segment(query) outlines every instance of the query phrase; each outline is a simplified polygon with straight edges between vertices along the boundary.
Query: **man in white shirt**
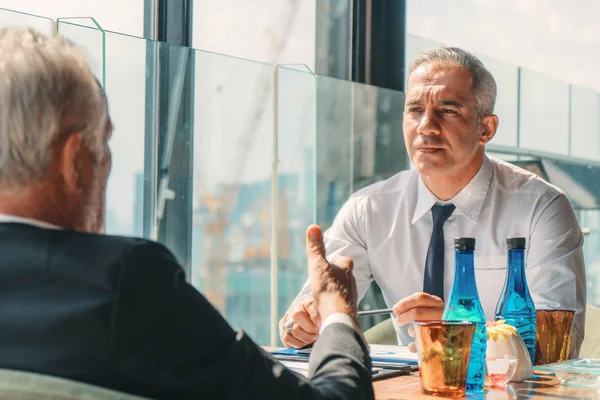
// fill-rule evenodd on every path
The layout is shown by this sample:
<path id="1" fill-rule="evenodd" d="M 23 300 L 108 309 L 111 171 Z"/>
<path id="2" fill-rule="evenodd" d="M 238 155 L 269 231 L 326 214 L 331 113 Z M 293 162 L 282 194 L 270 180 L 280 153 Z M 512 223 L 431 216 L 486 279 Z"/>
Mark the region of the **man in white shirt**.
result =
<path id="1" fill-rule="evenodd" d="M 401 172 L 385 181 L 374 184 L 354 194 L 343 207 L 325 236 L 328 257 L 343 255 L 352 258 L 360 297 L 364 295 L 371 281 L 375 280 L 382 290 L 386 303 L 393 308 L 400 343 L 411 344 L 407 329 L 412 320 L 440 319 L 454 279 L 452 239 L 459 236 L 476 238 L 475 265 L 478 290 L 487 319 L 493 319 L 497 302 L 505 280 L 507 259 L 505 241 L 506 237 L 525 237 L 527 241 L 526 263 L 528 284 L 537 308 L 568 309 L 576 311 L 573 333 L 573 356 L 577 355 L 584 336 L 586 293 L 585 271 L 582 251 L 583 237 L 574 212 L 564 192 L 530 173 L 500 160 L 485 155 L 485 145 L 494 137 L 499 120 L 493 113 L 496 94 L 496 84 L 491 74 L 476 57 L 458 48 L 439 48 L 427 52 L 413 61 L 409 75 L 403 125 L 406 147 L 415 169 Z M 319 322 L 305 287 L 280 322 L 282 340 L 288 347 L 300 347 L 311 343 L 317 337 Z"/>

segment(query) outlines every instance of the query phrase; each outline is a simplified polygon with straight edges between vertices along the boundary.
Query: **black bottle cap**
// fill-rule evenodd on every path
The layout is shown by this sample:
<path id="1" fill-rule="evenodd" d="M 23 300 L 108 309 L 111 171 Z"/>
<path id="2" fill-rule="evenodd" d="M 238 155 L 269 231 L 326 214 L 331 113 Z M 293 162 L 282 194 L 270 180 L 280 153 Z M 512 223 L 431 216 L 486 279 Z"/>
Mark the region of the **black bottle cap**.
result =
<path id="1" fill-rule="evenodd" d="M 456 250 L 475 250 L 475 239 L 473 238 L 463 237 L 459 237 L 454 239 L 454 246 Z"/>
<path id="2" fill-rule="evenodd" d="M 510 237 L 506 239 L 506 243 L 507 249 L 525 249 L 526 242 L 526 238 L 522 237 Z"/>

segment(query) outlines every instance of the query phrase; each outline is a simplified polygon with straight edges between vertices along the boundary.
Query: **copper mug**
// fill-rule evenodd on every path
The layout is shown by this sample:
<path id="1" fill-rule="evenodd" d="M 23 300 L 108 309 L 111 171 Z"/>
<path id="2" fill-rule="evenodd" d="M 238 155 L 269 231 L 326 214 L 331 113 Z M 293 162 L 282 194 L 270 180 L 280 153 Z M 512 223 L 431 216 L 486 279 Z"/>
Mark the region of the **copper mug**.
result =
<path id="1" fill-rule="evenodd" d="M 568 359 L 571 345 L 571 333 L 575 311 L 570 310 L 536 310 L 536 336 L 535 361 L 534 365 L 541 365 L 565 361 Z"/>
<path id="2" fill-rule="evenodd" d="M 472 343 L 476 324 L 468 321 L 414 321 L 413 325 L 419 363 L 421 387 L 423 394 L 451 397 L 464 397 L 466 392 L 466 381 Z"/>

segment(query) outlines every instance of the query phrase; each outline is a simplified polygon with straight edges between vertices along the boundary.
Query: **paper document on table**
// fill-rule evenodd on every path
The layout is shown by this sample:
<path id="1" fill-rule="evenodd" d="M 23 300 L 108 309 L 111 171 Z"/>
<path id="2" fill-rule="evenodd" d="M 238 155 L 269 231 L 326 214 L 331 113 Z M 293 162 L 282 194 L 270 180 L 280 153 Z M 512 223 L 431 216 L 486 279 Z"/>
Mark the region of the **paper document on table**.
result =
<path id="1" fill-rule="evenodd" d="M 372 359 L 382 359 L 391 360 L 406 361 L 408 360 L 413 361 L 417 361 L 417 354 L 409 351 L 407 346 L 390 345 L 386 345 L 370 344 L 370 354 Z"/>
<path id="2" fill-rule="evenodd" d="M 407 346 L 390 345 L 386 345 L 370 344 L 370 355 L 373 360 L 398 361 L 417 361 L 417 354 L 409 351 Z M 295 351 L 299 354 L 310 354 L 312 348 L 308 348 L 304 349 L 299 349 Z"/>
<path id="3" fill-rule="evenodd" d="M 298 361 L 291 361 L 284 360 L 280 361 L 283 365 L 297 373 L 298 373 L 306 377 L 308 377 L 308 368 L 309 364 L 308 362 Z"/>
<path id="4" fill-rule="evenodd" d="M 301 361 L 293 361 L 283 360 L 279 362 L 281 362 L 284 366 L 293 371 L 303 376 L 308 378 L 308 367 L 309 363 Z M 404 371 L 386 370 L 382 368 L 373 367 L 371 371 L 372 375 L 379 378 L 384 378 L 387 376 L 409 373 L 411 371 Z"/>

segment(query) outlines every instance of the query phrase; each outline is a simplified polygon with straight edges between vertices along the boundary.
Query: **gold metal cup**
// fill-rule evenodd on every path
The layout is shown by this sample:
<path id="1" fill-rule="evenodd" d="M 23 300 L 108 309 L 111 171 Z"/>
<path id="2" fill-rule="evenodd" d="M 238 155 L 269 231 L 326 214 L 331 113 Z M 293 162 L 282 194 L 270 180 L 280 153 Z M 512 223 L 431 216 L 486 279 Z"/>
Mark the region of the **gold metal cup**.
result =
<path id="1" fill-rule="evenodd" d="M 571 331 L 575 312 L 568 310 L 536 310 L 536 344 L 535 365 L 541 365 L 565 361 L 569 358 L 570 347 Z"/>
<path id="2" fill-rule="evenodd" d="M 466 321 L 414 321 L 413 325 L 418 352 L 421 386 L 423 394 L 448 397 L 464 397 L 466 392 L 466 380 L 473 336 L 477 324 Z"/>

